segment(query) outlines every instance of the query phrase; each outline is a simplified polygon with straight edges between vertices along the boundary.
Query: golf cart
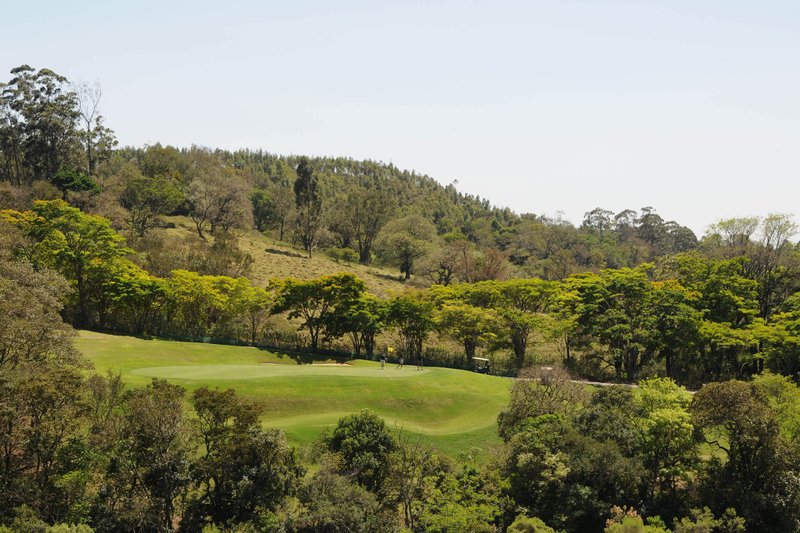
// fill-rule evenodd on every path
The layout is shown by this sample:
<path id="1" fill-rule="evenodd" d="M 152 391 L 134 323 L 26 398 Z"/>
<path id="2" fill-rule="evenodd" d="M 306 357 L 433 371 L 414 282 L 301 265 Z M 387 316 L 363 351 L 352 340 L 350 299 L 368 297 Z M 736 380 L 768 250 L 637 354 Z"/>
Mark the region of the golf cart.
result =
<path id="1" fill-rule="evenodd" d="M 478 373 L 489 374 L 490 370 L 490 363 L 489 359 L 485 358 L 473 357 L 472 362 L 473 360 L 473 370 Z"/>

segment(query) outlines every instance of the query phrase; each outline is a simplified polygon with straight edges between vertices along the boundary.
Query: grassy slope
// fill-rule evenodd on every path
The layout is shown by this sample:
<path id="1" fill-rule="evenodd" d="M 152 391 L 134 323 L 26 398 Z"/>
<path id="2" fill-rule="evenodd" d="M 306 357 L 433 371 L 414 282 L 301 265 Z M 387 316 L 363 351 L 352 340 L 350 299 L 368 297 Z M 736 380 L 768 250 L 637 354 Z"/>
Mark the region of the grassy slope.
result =
<path id="1" fill-rule="evenodd" d="M 450 369 L 430 368 L 420 371 L 409 365 L 402 371 L 391 365 L 381 372 L 378 363 L 359 360 L 348 366 L 299 365 L 291 356 L 253 348 L 157 340 L 149 340 L 82 331 L 75 344 L 95 365 L 100 373 L 110 369 L 120 373 L 130 386 L 143 386 L 153 377 L 165 378 L 190 390 L 203 385 L 235 389 L 241 394 L 259 401 L 265 406 L 264 424 L 282 428 L 295 444 L 311 442 L 322 429 L 334 425 L 340 417 L 367 408 L 379 413 L 389 423 L 421 436 L 424 441 L 443 452 L 452 455 L 479 448 L 484 456 L 486 449 L 499 442 L 496 432 L 496 416 L 507 403 L 510 383 L 507 379 Z"/>
<path id="2" fill-rule="evenodd" d="M 242 234 L 240 240 L 240 247 L 255 259 L 248 277 L 260 284 L 266 284 L 270 279 L 292 277 L 306 280 L 341 272 L 351 272 L 364 281 L 370 291 L 380 296 L 384 296 L 404 290 L 406 286 L 400 279 L 399 271 L 371 266 L 364 266 L 357 263 L 351 264 L 336 261 L 319 251 L 314 252 L 309 259 L 303 250 L 276 241 L 255 231 L 249 231 Z M 164 231 L 171 236 L 180 238 L 195 233 L 194 225 L 188 217 L 167 217 L 176 226 Z"/>

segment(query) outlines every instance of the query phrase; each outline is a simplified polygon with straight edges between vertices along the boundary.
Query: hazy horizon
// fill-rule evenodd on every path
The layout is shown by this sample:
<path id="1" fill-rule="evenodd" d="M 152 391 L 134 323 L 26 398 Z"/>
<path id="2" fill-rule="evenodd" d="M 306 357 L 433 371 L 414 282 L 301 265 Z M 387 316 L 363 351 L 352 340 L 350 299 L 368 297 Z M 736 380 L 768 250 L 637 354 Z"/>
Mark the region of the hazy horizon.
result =
<path id="1" fill-rule="evenodd" d="M 701 235 L 710 223 L 733 216 L 797 213 L 800 131 L 800 4 L 785 2 L 673 2 L 666 6 L 654 1 L 480 2 L 295 2 L 290 4 L 239 2 L 222 10 L 216 2 L 181 2 L 162 5 L 150 0 L 133 5 L 46 1 L 36 5 L 10 4 L 0 25 L 0 80 L 7 82 L 9 69 L 25 63 L 37 68 L 48 67 L 74 81 L 99 81 L 103 88 L 102 111 L 123 145 L 162 144 L 261 149 L 274 153 L 337 156 L 383 161 L 430 176 L 445 185 L 457 180 L 457 189 L 518 212 L 557 215 L 579 225 L 585 212 L 599 206 L 615 212 L 652 205 L 665 220 L 675 220 Z"/>

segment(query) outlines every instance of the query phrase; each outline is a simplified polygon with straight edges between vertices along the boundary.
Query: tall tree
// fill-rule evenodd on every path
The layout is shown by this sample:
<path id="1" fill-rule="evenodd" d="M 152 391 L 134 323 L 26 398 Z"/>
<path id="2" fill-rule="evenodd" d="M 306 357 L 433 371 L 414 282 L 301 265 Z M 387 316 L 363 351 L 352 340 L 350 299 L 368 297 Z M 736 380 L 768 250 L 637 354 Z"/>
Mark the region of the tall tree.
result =
<path id="1" fill-rule="evenodd" d="M 434 309 L 432 302 L 419 293 L 410 292 L 396 296 L 389 300 L 387 317 L 388 323 L 396 328 L 401 343 L 401 354 L 409 359 L 419 359 L 423 352 L 423 343 L 435 326 L 433 317 Z"/>
<path id="2" fill-rule="evenodd" d="M 318 179 L 308 158 L 302 157 L 299 161 L 296 171 L 297 178 L 294 184 L 295 201 L 298 212 L 297 226 L 302 244 L 310 257 L 316 243 L 317 233 L 321 225 L 322 205 L 322 196 Z"/>
<path id="3" fill-rule="evenodd" d="M 394 214 L 395 206 L 392 196 L 386 191 L 379 189 L 361 189 L 353 192 L 348 196 L 346 214 L 350 222 L 359 254 L 359 263 L 366 265 L 370 264 L 372 257 L 372 248 L 379 233 Z"/>
<path id="4" fill-rule="evenodd" d="M 98 81 L 91 85 L 85 82 L 72 85 L 77 99 L 77 107 L 83 131 L 81 136 L 86 158 L 86 171 L 88 176 L 95 176 L 96 167 L 99 160 L 107 159 L 110 155 L 111 150 L 117 145 L 117 141 L 112 130 L 103 125 L 104 118 L 100 112 L 100 101 L 102 97 L 102 90 Z"/>
<path id="5" fill-rule="evenodd" d="M 0 105 L 3 109 L 3 123 L 4 157 L 12 163 L 6 167 L 14 173 L 9 177 L 17 183 L 28 183 L 34 179 L 52 180 L 60 170 L 76 169 L 76 157 L 80 146 L 77 125 L 79 117 L 77 94 L 70 89 L 66 78 L 46 68 L 37 71 L 27 64 L 10 70 L 13 77 L 8 83 L 0 86 Z"/>
<path id="6" fill-rule="evenodd" d="M 763 218 L 752 217 L 723 220 L 711 226 L 704 240 L 705 247 L 711 252 L 720 251 L 725 258 L 743 257 L 747 260 L 741 264 L 743 276 L 758 282 L 759 317 L 767 320 L 793 292 L 800 288 L 800 253 L 791 241 L 798 232 L 798 226 L 790 215 L 778 214 L 771 214 Z"/>

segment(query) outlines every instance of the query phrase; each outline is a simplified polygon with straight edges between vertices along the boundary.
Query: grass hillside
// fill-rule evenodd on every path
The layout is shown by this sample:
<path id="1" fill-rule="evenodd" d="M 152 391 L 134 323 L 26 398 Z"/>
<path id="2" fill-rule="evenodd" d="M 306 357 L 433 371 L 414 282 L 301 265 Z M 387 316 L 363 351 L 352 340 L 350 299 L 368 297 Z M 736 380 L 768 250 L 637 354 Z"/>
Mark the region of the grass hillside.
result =
<path id="1" fill-rule="evenodd" d="M 305 280 L 342 272 L 352 273 L 364 281 L 369 291 L 382 297 L 403 290 L 407 285 L 403 283 L 397 270 L 337 261 L 320 251 L 315 251 L 310 259 L 302 249 L 292 247 L 252 230 L 242 233 L 239 240 L 239 248 L 253 256 L 254 262 L 247 277 L 255 282 L 263 285 L 273 278 L 281 278 L 292 277 Z M 173 238 L 182 238 L 195 235 L 194 225 L 188 217 L 168 217 L 174 227 L 160 231 Z"/>
<path id="2" fill-rule="evenodd" d="M 313 441 L 324 428 L 333 426 L 342 416 L 368 408 L 378 413 L 391 425 L 421 436 L 426 443 L 451 456 L 477 448 L 483 451 L 497 442 L 496 417 L 508 402 L 510 383 L 508 379 L 443 368 L 429 368 L 419 371 L 412 365 L 401 370 L 390 364 L 383 371 L 377 362 L 358 360 L 342 365 L 333 360 L 317 359 L 311 364 L 302 364 L 294 356 L 253 348 L 159 340 L 150 340 L 82 331 L 76 341 L 77 348 L 92 361 L 99 372 L 110 370 L 121 373 L 128 386 L 142 386 L 155 377 L 162 378 L 191 390 L 203 386 L 237 389 L 238 393 L 258 401 L 265 407 L 264 425 L 283 429 L 294 444 L 304 444 Z"/>

